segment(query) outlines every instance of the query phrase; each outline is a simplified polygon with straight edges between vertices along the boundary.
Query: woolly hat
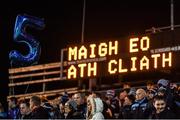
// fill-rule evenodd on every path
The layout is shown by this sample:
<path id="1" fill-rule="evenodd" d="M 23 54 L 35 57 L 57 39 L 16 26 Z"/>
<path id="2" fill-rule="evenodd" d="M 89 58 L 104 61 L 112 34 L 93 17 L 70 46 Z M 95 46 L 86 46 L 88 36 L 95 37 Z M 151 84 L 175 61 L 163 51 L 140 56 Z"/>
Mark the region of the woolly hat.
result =
<path id="1" fill-rule="evenodd" d="M 53 109 L 53 107 L 50 103 L 46 102 L 45 102 L 42 106 L 47 110 L 49 111 Z"/>
<path id="2" fill-rule="evenodd" d="M 158 90 L 158 92 L 161 92 L 166 93 L 166 88 L 162 87 L 161 86 Z"/>
<path id="3" fill-rule="evenodd" d="M 129 95 L 134 95 L 135 97 L 136 93 L 136 89 L 135 88 L 131 88 L 128 94 Z"/>
<path id="4" fill-rule="evenodd" d="M 69 99 L 68 94 L 64 94 L 61 98 L 60 101 L 65 104 Z"/>
<path id="5" fill-rule="evenodd" d="M 164 86 L 165 87 L 167 87 L 169 83 L 169 81 L 165 79 L 160 79 L 157 84 L 160 85 L 160 84 Z"/>
<path id="6" fill-rule="evenodd" d="M 115 90 L 107 90 L 106 92 L 106 96 L 110 96 L 114 97 L 115 95 Z"/>

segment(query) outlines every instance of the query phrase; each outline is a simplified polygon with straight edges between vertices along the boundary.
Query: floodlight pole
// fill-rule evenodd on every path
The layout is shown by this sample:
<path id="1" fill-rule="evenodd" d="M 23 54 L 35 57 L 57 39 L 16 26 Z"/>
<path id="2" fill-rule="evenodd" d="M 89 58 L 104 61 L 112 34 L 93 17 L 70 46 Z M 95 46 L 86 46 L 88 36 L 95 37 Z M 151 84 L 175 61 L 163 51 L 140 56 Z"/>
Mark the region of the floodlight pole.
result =
<path id="1" fill-rule="evenodd" d="M 82 45 L 84 42 L 84 34 L 85 20 L 85 14 L 86 4 L 86 0 L 84 0 L 83 9 L 83 14 L 82 23 L 82 27 L 81 40 Z"/>
<path id="2" fill-rule="evenodd" d="M 174 30 L 174 0 L 171 0 L 171 13 L 170 11 L 171 17 L 171 30 Z"/>

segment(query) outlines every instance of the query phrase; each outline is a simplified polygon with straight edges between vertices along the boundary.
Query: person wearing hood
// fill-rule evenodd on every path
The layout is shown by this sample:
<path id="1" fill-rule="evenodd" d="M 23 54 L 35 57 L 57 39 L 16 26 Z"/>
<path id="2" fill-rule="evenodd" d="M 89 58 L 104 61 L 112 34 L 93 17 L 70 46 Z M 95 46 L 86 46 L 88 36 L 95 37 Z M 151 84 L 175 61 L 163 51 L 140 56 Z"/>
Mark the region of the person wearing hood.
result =
<path id="1" fill-rule="evenodd" d="M 104 119 L 104 117 L 102 113 L 103 111 L 103 103 L 101 99 L 97 97 L 95 99 L 91 94 L 87 99 L 87 110 L 88 108 L 87 113 L 87 119 L 90 120 L 88 119 L 95 120 L 100 120 Z"/>

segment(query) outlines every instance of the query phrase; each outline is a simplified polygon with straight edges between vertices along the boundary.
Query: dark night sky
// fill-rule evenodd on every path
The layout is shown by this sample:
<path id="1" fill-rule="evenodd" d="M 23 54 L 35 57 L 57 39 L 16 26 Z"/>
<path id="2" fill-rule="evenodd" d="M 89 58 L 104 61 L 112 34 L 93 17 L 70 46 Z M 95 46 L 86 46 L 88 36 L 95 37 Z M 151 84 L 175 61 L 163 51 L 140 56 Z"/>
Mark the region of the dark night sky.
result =
<path id="1" fill-rule="evenodd" d="M 170 0 L 127 0 L 123 1 L 117 0 L 86 0 L 86 10 L 85 33 L 85 42 L 110 39 L 119 38 L 132 35 L 143 34 L 145 30 L 150 28 L 154 26 L 155 27 L 170 26 Z M 60 0 L 58 1 L 50 0 L 40 2 L 40 0 L 37 4 L 37 0 L 16 0 L 7 4 L 6 11 L 4 15 L 7 20 L 8 41 L 9 51 L 13 49 L 18 49 L 26 51 L 26 48 L 21 45 L 18 45 L 12 41 L 13 32 L 16 15 L 25 13 L 37 17 L 44 18 L 46 26 L 44 30 L 40 31 L 35 30 L 34 34 L 35 38 L 41 42 L 42 50 L 41 57 L 39 63 L 57 62 L 60 58 L 60 49 L 65 48 L 68 44 L 79 43 L 81 40 L 81 30 L 82 16 L 83 0 Z M 178 4 L 178 0 L 173 0 L 175 1 L 174 8 L 175 20 L 175 24 L 180 24 L 180 18 L 178 13 L 180 10 L 180 1 Z"/>

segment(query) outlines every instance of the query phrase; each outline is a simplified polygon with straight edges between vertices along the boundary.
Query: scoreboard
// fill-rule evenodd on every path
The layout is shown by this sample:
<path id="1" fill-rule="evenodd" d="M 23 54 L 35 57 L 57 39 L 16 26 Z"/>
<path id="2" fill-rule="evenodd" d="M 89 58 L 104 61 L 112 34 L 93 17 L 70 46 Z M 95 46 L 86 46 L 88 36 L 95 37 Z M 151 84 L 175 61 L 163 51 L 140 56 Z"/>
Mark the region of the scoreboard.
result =
<path id="1" fill-rule="evenodd" d="M 156 72 L 160 70 L 169 70 L 176 69 L 180 68 L 179 62 L 180 60 L 180 29 L 175 31 L 160 32 L 153 34 L 147 34 L 127 37 L 123 38 L 108 40 L 101 41 L 76 45 L 69 45 L 67 55 L 68 56 L 67 79 L 71 79 L 100 77 L 104 77 L 114 75 L 121 75 L 135 73 L 151 73 Z"/>

